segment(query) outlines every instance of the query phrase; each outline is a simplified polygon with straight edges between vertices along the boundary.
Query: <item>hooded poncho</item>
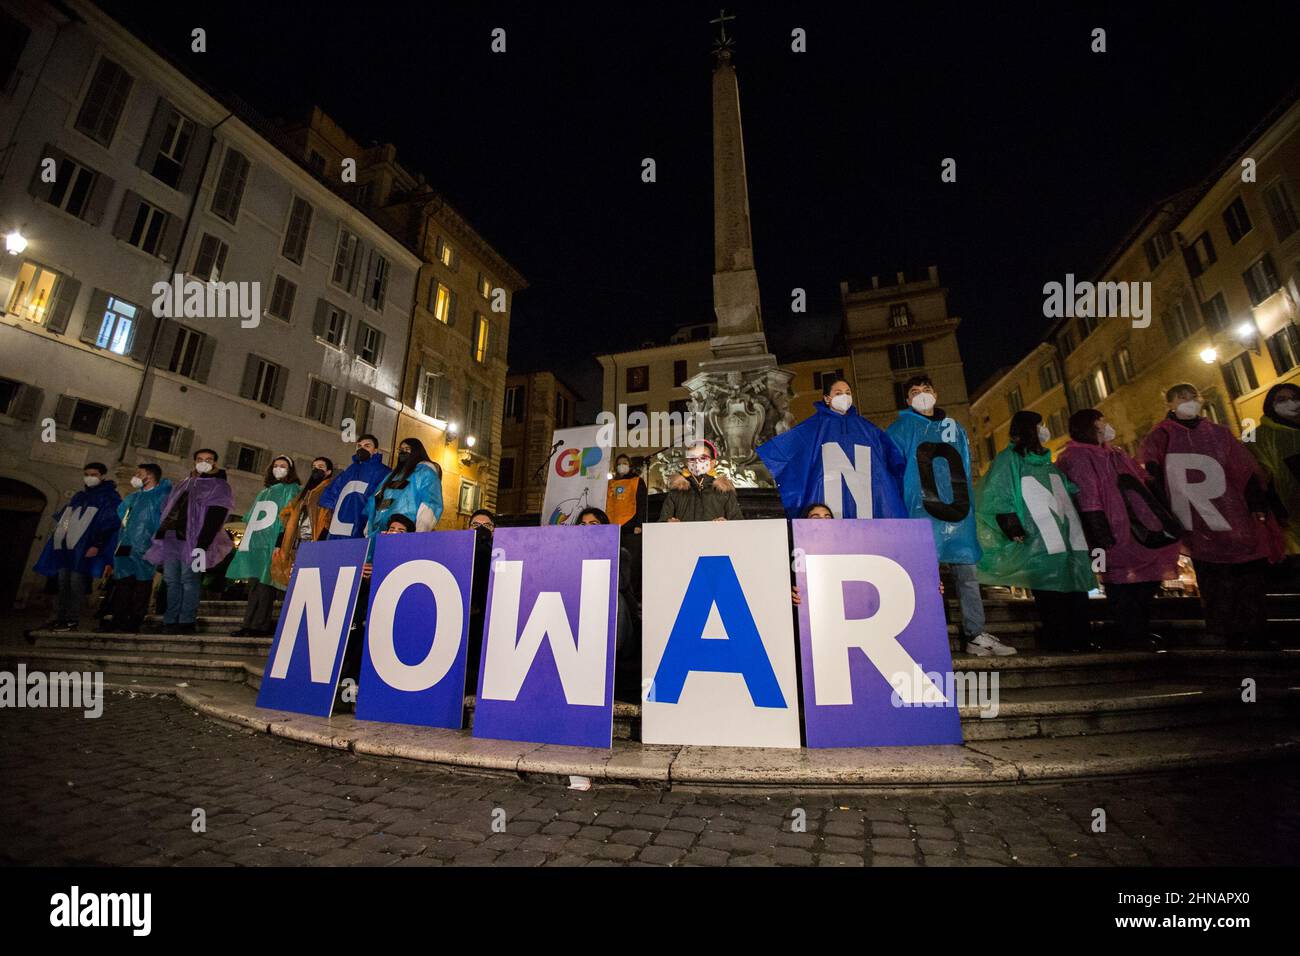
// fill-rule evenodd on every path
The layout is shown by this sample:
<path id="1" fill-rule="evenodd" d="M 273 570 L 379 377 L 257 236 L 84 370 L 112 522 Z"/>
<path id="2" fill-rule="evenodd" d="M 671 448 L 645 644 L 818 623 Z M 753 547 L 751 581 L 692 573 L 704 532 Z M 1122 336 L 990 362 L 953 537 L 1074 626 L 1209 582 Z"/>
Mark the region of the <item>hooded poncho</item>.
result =
<path id="1" fill-rule="evenodd" d="M 1080 519 L 1069 494 L 1075 490 L 1052 462 L 1050 451 L 1021 455 L 1011 446 L 998 453 L 977 491 L 977 534 L 984 553 L 977 567 L 981 583 L 1065 592 L 1092 590 L 1096 585 L 1087 544 Z M 1024 540 L 1016 543 L 1008 532 L 1023 533 Z"/>
<path id="2" fill-rule="evenodd" d="M 380 485 L 390 475 L 390 470 L 383 462 L 382 453 L 375 453 L 363 461 L 354 455 L 350 466 L 333 480 L 320 498 L 320 507 L 333 512 L 328 534 L 328 539 L 365 537 L 367 533 L 367 520 L 369 512 L 369 501 Z"/>
<path id="3" fill-rule="evenodd" d="M 1286 551 L 1290 554 L 1300 554 L 1300 424 L 1290 422 L 1272 411 L 1277 391 L 1283 386 L 1274 386 L 1267 395 L 1264 404 L 1265 414 L 1256 430 L 1255 441 L 1247 446 L 1270 476 L 1276 495 L 1287 514 L 1284 530 Z"/>
<path id="4" fill-rule="evenodd" d="M 1091 546 L 1104 550 L 1105 570 L 1098 574 L 1103 583 L 1129 583 L 1176 579 L 1182 528 L 1167 508 L 1156 499 L 1146 487 L 1146 477 L 1135 461 L 1121 450 L 1110 446 L 1070 441 L 1058 457 L 1057 466 L 1077 488 L 1076 504 Z"/>
<path id="5" fill-rule="evenodd" d="M 775 479 L 788 517 L 798 518 L 810 504 L 825 503 L 838 518 L 907 518 L 900 489 L 907 462 L 891 437 L 852 408 L 840 415 L 823 402 L 816 402 L 813 416 L 755 449 Z M 864 468 L 863 455 L 869 455 L 869 468 Z"/>
<path id="6" fill-rule="evenodd" d="M 73 570 L 96 578 L 102 575 L 105 567 L 111 564 L 119 526 L 117 510 L 121 500 L 113 480 L 104 480 L 94 488 L 86 488 L 74 494 L 70 501 L 53 516 L 54 528 L 33 570 L 50 578 L 56 576 L 60 570 Z M 92 547 L 98 549 L 94 557 L 87 557 L 86 552 Z"/>
<path id="7" fill-rule="evenodd" d="M 143 581 L 151 580 L 156 571 L 156 566 L 144 559 L 160 521 L 164 505 L 172 489 L 170 480 L 164 479 L 152 488 L 135 491 L 122 501 L 117 512 L 121 525 L 117 549 L 113 559 L 114 575 L 117 579 L 132 578 Z"/>
<path id="8" fill-rule="evenodd" d="M 244 518 L 246 529 L 235 555 L 227 569 L 227 580 L 255 579 L 261 583 L 281 587 L 272 578 L 271 571 L 272 555 L 283 535 L 284 529 L 280 514 L 294 499 L 302 487 L 296 483 L 278 482 L 260 490 Z M 263 523 L 264 515 L 269 512 L 275 515 L 274 523 L 250 533 L 247 529 L 252 523 Z"/>
<path id="9" fill-rule="evenodd" d="M 976 564 L 982 554 L 977 538 L 967 432 L 955 420 L 947 418 L 941 409 L 935 408 L 932 418 L 909 408 L 903 410 L 886 432 L 902 452 L 906 465 L 903 484 L 903 498 L 909 517 L 928 520 L 932 527 L 938 558 L 941 563 Z"/>
<path id="10" fill-rule="evenodd" d="M 209 477 L 191 476 L 174 487 L 163 508 L 161 520 L 152 545 L 145 556 L 146 560 L 157 565 L 169 560 L 178 560 L 191 565 L 195 549 L 204 551 L 205 569 L 214 569 L 231 551 L 233 544 L 223 526 L 233 505 L 233 494 L 222 470 Z"/>

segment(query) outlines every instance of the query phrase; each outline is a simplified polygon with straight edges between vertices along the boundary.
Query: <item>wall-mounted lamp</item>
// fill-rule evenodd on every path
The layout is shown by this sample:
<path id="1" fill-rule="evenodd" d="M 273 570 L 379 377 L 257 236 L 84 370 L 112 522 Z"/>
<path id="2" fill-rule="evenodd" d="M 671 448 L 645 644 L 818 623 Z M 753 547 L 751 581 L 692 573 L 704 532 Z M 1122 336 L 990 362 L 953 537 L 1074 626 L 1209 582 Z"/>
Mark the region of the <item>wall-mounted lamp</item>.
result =
<path id="1" fill-rule="evenodd" d="M 475 447 L 476 441 L 476 437 L 472 435 L 468 435 L 465 440 L 466 447 L 471 448 Z"/>
<path id="2" fill-rule="evenodd" d="M 1200 360 L 1207 364 L 1214 364 L 1217 360 L 1218 356 L 1217 349 L 1213 347 L 1207 347 L 1199 353 Z"/>
<path id="3" fill-rule="evenodd" d="M 28 244 L 28 240 L 19 229 L 14 229 L 5 236 L 5 246 L 8 253 L 12 255 L 17 255 L 22 253 L 26 248 Z"/>

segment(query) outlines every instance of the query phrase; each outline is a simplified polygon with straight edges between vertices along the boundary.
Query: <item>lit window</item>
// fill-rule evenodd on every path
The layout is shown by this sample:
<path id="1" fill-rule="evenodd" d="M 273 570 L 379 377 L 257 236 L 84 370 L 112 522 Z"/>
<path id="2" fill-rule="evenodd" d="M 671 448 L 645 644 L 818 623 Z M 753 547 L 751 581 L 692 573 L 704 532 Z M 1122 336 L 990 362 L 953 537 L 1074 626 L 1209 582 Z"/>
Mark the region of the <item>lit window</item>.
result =
<path id="1" fill-rule="evenodd" d="M 476 315 L 477 325 L 474 347 L 474 359 L 480 363 L 485 363 L 489 355 L 490 335 L 490 328 L 487 318 L 481 315 Z"/>
<path id="2" fill-rule="evenodd" d="M 53 300 L 53 293 L 60 277 L 58 273 L 29 262 L 24 262 L 16 279 L 8 308 L 9 312 L 20 316 L 38 324 L 43 324 L 48 316 L 48 309 Z"/>
<path id="3" fill-rule="evenodd" d="M 128 354 L 130 348 L 137 310 L 135 306 L 113 297 L 109 297 L 104 312 L 95 344 L 98 348 L 105 349 L 120 355 Z"/>

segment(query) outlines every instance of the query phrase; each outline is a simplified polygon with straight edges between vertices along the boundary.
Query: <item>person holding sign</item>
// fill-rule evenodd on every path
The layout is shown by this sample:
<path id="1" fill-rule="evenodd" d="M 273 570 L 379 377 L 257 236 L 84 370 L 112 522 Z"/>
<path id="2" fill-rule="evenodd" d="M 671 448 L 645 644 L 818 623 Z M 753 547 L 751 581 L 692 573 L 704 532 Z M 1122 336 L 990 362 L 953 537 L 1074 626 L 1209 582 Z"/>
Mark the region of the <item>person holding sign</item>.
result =
<path id="1" fill-rule="evenodd" d="M 244 517 L 245 529 L 239 546 L 226 572 L 226 578 L 231 581 L 244 580 L 248 582 L 249 594 L 241 628 L 232 632 L 232 636 L 272 636 L 274 632 L 271 616 L 274 603 L 283 589 L 272 579 L 272 555 L 277 549 L 284 532 L 281 513 L 299 493 L 301 487 L 293 460 L 285 456 L 276 456 L 264 478 L 264 488 L 258 494 Z"/>
<path id="2" fill-rule="evenodd" d="M 308 481 L 299 493 L 281 514 L 284 533 L 272 557 L 271 573 L 274 584 L 282 590 L 287 589 L 299 545 L 305 542 L 321 540 L 326 537 L 329 515 L 320 505 L 320 499 L 331 484 L 334 476 L 334 463 L 324 455 L 314 459 Z"/>
<path id="3" fill-rule="evenodd" d="M 1247 445 L 1261 465 L 1269 472 L 1274 490 L 1287 515 L 1284 527 L 1286 553 L 1291 564 L 1300 563 L 1300 385 L 1289 383 L 1273 386 L 1266 395 L 1263 406 L 1263 417 L 1256 432 L 1255 441 Z"/>
<path id="4" fill-rule="evenodd" d="M 1204 610 L 1207 635 L 1230 646 L 1249 645 L 1260 639 L 1265 625 L 1266 569 L 1282 557 L 1282 536 L 1280 526 L 1271 514 L 1266 474 L 1232 431 L 1200 416 L 1203 404 L 1196 386 L 1182 382 L 1166 391 L 1169 413 L 1141 442 L 1138 458 L 1156 482 L 1173 513 L 1187 530 L 1183 545 L 1191 555 Z"/>
<path id="5" fill-rule="evenodd" d="M 403 515 L 414 523 L 416 531 L 429 531 L 435 528 L 443 512 L 442 473 L 438 465 L 430 459 L 422 443 L 418 439 L 410 438 L 400 442 L 396 466 L 368 501 L 368 535 L 372 539 L 387 528 L 390 520 L 395 515 Z"/>
<path id="6" fill-rule="evenodd" d="M 1182 527 L 1169 510 L 1148 491 L 1145 474 L 1130 456 L 1110 444 L 1116 432 L 1098 409 L 1081 409 L 1068 420 L 1071 439 L 1058 458 L 1058 467 L 1077 488 L 1075 500 L 1089 547 L 1103 558 L 1099 573 L 1110 609 L 1125 644 L 1132 648 L 1158 646 L 1158 639 L 1150 633 L 1150 606 L 1161 581 L 1177 578 Z"/>
<path id="7" fill-rule="evenodd" d="M 330 483 L 319 499 L 319 505 L 327 514 L 328 539 L 367 537 L 367 510 L 369 499 L 390 473 L 378 448 L 378 440 L 373 434 L 363 434 L 358 440 L 352 462 L 338 478 Z"/>
<path id="8" fill-rule="evenodd" d="M 826 503 L 837 518 L 908 518 L 900 490 L 907 462 L 893 440 L 854 408 L 851 388 L 846 380 L 830 382 L 823 401 L 815 404 L 815 415 L 760 445 L 756 451 L 775 479 L 788 517 L 795 518 L 812 502 Z"/>
<path id="9" fill-rule="evenodd" d="M 112 480 L 105 480 L 108 470 L 105 464 L 91 461 L 83 469 L 83 488 L 71 496 L 71 500 L 53 516 L 54 528 L 34 569 L 38 573 L 57 580 L 58 594 L 55 619 L 51 624 L 54 630 L 69 631 L 78 628 L 84 599 L 92 584 L 111 564 L 119 527 L 117 512 L 121 499 Z"/>
<path id="10" fill-rule="evenodd" d="M 1096 586 L 1082 523 L 1069 495 L 1076 490 L 1053 464 L 1050 451 L 1043 445 L 1051 436 L 1038 413 L 1022 409 L 1013 416 L 1010 426 L 1010 445 L 997 455 L 978 488 L 976 515 L 978 540 L 984 554 L 977 566 L 979 580 L 986 584 L 1031 588 L 1040 619 L 1043 646 L 1053 649 L 1081 650 L 1090 646 L 1087 592 Z"/>
<path id="11" fill-rule="evenodd" d="M 734 487 L 730 481 L 713 473 L 719 456 L 715 445 L 710 441 L 702 439 L 689 447 L 686 452 L 686 470 L 672 479 L 659 516 L 660 522 L 739 520 L 743 518 Z"/>
<path id="12" fill-rule="evenodd" d="M 929 376 L 917 374 L 904 383 L 909 404 L 886 432 L 902 452 L 906 465 L 903 481 L 903 498 L 910 517 L 929 520 L 940 564 L 947 564 L 957 585 L 966 653 L 977 656 L 1012 656 L 1016 650 L 985 630 L 986 619 L 975 565 L 983 556 L 977 539 L 975 516 L 969 478 L 971 473 L 968 436 L 964 428 L 937 406 L 937 393 Z"/>

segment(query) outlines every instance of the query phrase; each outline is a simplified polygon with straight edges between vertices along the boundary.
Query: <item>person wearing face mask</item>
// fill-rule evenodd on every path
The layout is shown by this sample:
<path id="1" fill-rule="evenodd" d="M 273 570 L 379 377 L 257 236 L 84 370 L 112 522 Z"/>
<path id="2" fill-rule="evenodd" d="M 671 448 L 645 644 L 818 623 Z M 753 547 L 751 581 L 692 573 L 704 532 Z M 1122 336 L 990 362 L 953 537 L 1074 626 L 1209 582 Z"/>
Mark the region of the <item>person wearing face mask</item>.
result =
<path id="1" fill-rule="evenodd" d="M 1108 606 L 1124 644 L 1133 649 L 1158 649 L 1161 640 L 1150 632 L 1150 607 L 1162 581 L 1177 579 L 1182 527 L 1172 513 L 1147 489 L 1147 475 L 1127 453 L 1111 445 L 1116 432 L 1098 409 L 1083 409 L 1073 414 L 1069 421 L 1070 441 L 1058 456 L 1057 466 L 1076 487 L 1075 501 L 1087 541 L 1095 556 L 1099 550 L 1105 561 L 1098 575 L 1103 585 Z"/>
<path id="2" fill-rule="evenodd" d="M 70 501 L 54 515 L 50 536 L 33 570 L 57 581 L 58 593 L 54 620 L 47 625 L 55 630 L 70 631 L 79 627 L 82 607 L 94 580 L 100 577 L 111 564 L 119 527 L 117 512 L 121 499 L 112 480 L 107 479 L 107 465 L 94 461 L 83 468 L 82 488 L 72 495 Z"/>
<path id="3" fill-rule="evenodd" d="M 367 536 L 368 502 L 380 485 L 390 475 L 390 469 L 384 463 L 377 438 L 370 434 L 363 434 L 358 440 L 351 464 L 325 489 L 319 500 L 319 507 L 324 511 L 328 530 L 327 539 L 359 538 Z"/>
<path id="4" fill-rule="evenodd" d="M 1096 586 L 1088 547 L 1079 516 L 1069 496 L 1076 490 L 1052 462 L 1051 452 L 1044 445 L 1052 437 L 1038 413 L 1023 409 L 1012 416 L 1009 445 L 995 457 L 976 492 L 977 538 L 984 554 L 977 565 L 978 580 L 986 584 L 1031 588 L 1040 620 L 1041 645 L 1046 649 L 1078 651 L 1091 648 L 1087 592 Z"/>
<path id="5" fill-rule="evenodd" d="M 172 488 L 171 482 L 163 478 L 160 466 L 152 463 L 139 464 L 130 482 L 134 490 L 119 504 L 117 512 L 121 530 L 113 557 L 113 565 L 104 572 L 113 576 L 114 586 L 110 610 L 111 621 L 104 622 L 98 630 L 113 632 L 138 633 L 146 615 L 154 577 L 158 568 L 144 557 L 152 542 L 153 535 L 160 522 L 163 506 Z"/>
<path id="6" fill-rule="evenodd" d="M 1300 384 L 1286 383 L 1273 386 L 1266 395 L 1263 406 L 1263 414 L 1254 441 L 1247 446 L 1271 477 L 1272 488 L 1280 507 L 1273 511 L 1285 511 L 1284 532 L 1291 587 L 1300 586 Z"/>
<path id="7" fill-rule="evenodd" d="M 902 452 L 906 465 L 902 487 L 904 503 L 911 518 L 927 520 L 931 527 L 940 564 L 947 565 L 956 583 L 961 611 L 965 650 L 974 656 L 1013 656 L 1017 651 L 986 630 L 986 617 L 975 566 L 983 555 L 977 538 L 967 431 L 937 405 L 937 393 L 929 376 L 917 374 L 903 383 L 908 403 L 886 432 Z"/>
<path id="8" fill-rule="evenodd" d="M 434 530 L 443 512 L 442 479 L 441 468 L 430 459 L 421 441 L 413 437 L 400 442 L 396 466 L 367 502 L 368 534 L 372 539 L 385 528 L 393 515 L 403 515 L 414 522 L 416 531 L 421 532 Z"/>
<path id="9" fill-rule="evenodd" d="M 284 531 L 278 546 L 272 554 L 271 573 L 273 584 L 282 591 L 287 589 L 299 546 L 302 542 L 321 540 L 326 534 L 329 516 L 320 505 L 320 499 L 330 486 L 334 476 L 333 462 L 324 455 L 312 460 L 312 469 L 305 485 L 280 516 Z"/>
<path id="10" fill-rule="evenodd" d="M 218 467 L 218 454 L 210 448 L 200 448 L 194 455 L 194 466 L 191 475 L 174 486 L 163 507 L 162 516 L 145 560 L 162 568 L 167 603 L 164 615 L 164 630 L 171 633 L 194 635 L 203 573 L 218 566 L 232 550 L 234 544 L 223 526 L 234 504 L 233 495 L 224 470 Z"/>
<path id="11" fill-rule="evenodd" d="M 1203 404 L 1196 386 L 1182 382 L 1166 392 L 1169 413 L 1142 441 L 1137 458 L 1152 477 L 1161 496 L 1186 530 L 1183 549 L 1191 555 L 1205 616 L 1207 636 L 1212 643 L 1243 647 L 1264 641 L 1266 578 L 1269 564 L 1280 560 L 1283 552 L 1282 530 L 1271 510 L 1267 474 L 1232 431 L 1201 416 Z"/>
<path id="12" fill-rule="evenodd" d="M 763 443 L 756 450 L 775 480 L 788 517 L 795 518 L 812 502 L 825 502 L 839 518 L 907 518 L 901 491 L 906 465 L 902 452 L 889 436 L 855 409 L 850 384 L 842 379 L 829 383 L 822 402 L 815 403 L 815 415 Z M 854 472 L 859 445 L 870 450 L 869 490 L 862 481 L 826 480 L 826 468 L 837 467 L 843 472 Z"/>
<path id="13" fill-rule="evenodd" d="M 620 525 L 625 534 L 639 534 L 646 514 L 648 496 L 646 484 L 632 468 L 629 456 L 622 453 L 616 458 L 614 476 L 608 482 L 606 511 L 612 523 Z"/>
<path id="14" fill-rule="evenodd" d="M 273 636 L 272 608 L 284 589 L 276 583 L 272 575 L 273 554 L 284 534 L 283 513 L 302 489 L 293 460 L 285 456 L 278 456 L 272 460 L 264 479 L 264 488 L 258 493 L 244 517 L 245 530 L 234 557 L 226 571 L 228 581 L 246 581 L 248 588 L 248 597 L 242 625 L 231 636 Z M 253 530 L 255 525 L 264 524 L 268 514 L 275 517 L 273 524 Z"/>
<path id="15" fill-rule="evenodd" d="M 658 521 L 663 522 L 739 520 L 743 518 L 734 486 L 725 476 L 713 474 L 719 456 L 716 446 L 709 440 L 700 440 L 686 449 L 686 469 L 673 477 L 666 492 Z"/>

